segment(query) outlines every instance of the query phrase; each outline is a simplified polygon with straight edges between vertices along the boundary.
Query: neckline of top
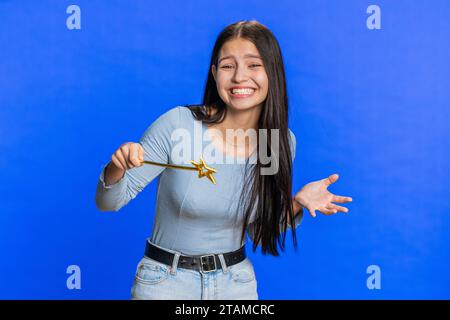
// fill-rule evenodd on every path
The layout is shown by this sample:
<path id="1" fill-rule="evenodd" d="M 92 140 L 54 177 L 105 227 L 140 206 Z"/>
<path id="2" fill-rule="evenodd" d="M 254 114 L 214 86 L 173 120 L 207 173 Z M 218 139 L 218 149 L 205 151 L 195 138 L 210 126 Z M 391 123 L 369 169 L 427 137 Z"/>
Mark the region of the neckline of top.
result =
<path id="1" fill-rule="evenodd" d="M 225 153 L 225 154 L 213 144 L 211 137 L 208 130 L 209 128 L 208 124 L 201 120 L 197 120 L 195 121 L 200 121 L 202 126 L 202 145 L 203 143 L 203 137 L 205 137 L 205 133 L 208 140 L 212 145 L 212 148 L 222 156 L 227 158 L 232 159 L 235 161 L 239 160 L 240 161 L 250 161 L 255 154 L 255 150 L 247 157 L 237 156 L 233 156 Z"/>

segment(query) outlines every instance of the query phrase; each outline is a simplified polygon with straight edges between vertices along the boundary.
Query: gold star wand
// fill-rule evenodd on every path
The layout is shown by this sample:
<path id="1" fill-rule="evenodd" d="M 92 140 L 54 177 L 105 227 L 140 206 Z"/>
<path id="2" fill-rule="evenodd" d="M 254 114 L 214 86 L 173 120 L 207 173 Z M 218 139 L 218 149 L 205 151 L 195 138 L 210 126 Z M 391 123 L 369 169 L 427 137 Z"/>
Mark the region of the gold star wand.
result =
<path id="1" fill-rule="evenodd" d="M 213 183 L 216 184 L 216 182 L 212 174 L 216 172 L 216 169 L 207 166 L 202 157 L 200 157 L 200 162 L 197 162 L 191 159 L 191 163 L 195 166 L 193 167 L 188 167 L 179 165 L 167 164 L 149 161 L 143 161 L 144 164 L 147 164 L 160 166 L 169 168 L 178 169 L 189 170 L 198 171 L 198 177 L 201 178 L 205 176 Z M 205 170 L 207 171 L 203 171 L 203 168 L 207 169 Z"/>

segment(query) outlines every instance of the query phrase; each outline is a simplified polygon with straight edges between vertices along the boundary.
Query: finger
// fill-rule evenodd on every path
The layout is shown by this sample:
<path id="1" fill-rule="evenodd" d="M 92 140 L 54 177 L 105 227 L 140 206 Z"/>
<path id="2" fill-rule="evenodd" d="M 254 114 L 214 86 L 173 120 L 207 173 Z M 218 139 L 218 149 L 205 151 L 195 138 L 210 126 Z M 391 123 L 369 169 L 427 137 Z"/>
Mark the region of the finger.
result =
<path id="1" fill-rule="evenodd" d="M 337 211 L 347 213 L 349 211 L 348 208 L 341 206 L 331 203 L 327 205 L 327 208 L 332 210 L 336 210 Z"/>
<path id="2" fill-rule="evenodd" d="M 118 168 L 122 170 L 126 170 L 123 166 L 123 164 L 119 161 L 115 155 L 113 155 L 111 159 L 112 163 Z"/>
<path id="3" fill-rule="evenodd" d="M 330 202 L 336 202 L 341 203 L 352 202 L 352 198 L 351 197 L 341 196 L 333 196 L 333 200 Z"/>
<path id="4" fill-rule="evenodd" d="M 117 152 L 112 156 L 112 160 L 117 167 L 122 169 L 123 170 L 127 170 L 126 164 L 124 160 L 122 159 L 121 158 L 119 154 L 121 153 Z"/>
<path id="5" fill-rule="evenodd" d="M 122 154 L 123 158 L 125 161 L 127 169 L 131 169 L 133 166 L 131 162 L 130 164 L 129 157 L 130 153 L 129 144 L 127 144 L 120 147 L 120 151 Z"/>
<path id="6" fill-rule="evenodd" d="M 330 185 L 338 180 L 339 176 L 338 174 L 333 174 L 331 175 L 327 178 L 323 179 L 323 182 L 326 183 L 324 184 L 328 186 Z"/>
<path id="7" fill-rule="evenodd" d="M 130 169 L 125 157 L 121 149 L 119 149 L 115 154 L 115 155 L 122 164 L 124 169 L 125 170 L 126 170 Z"/>
<path id="8" fill-rule="evenodd" d="M 310 214 L 314 219 L 316 216 L 316 214 L 314 209 L 310 208 L 308 208 L 308 210 L 310 213 Z"/>
<path id="9" fill-rule="evenodd" d="M 321 212 L 327 215 L 331 215 L 336 213 L 335 209 L 329 209 L 325 207 L 320 207 L 322 208 L 317 209 Z"/>
<path id="10" fill-rule="evenodd" d="M 129 157 L 129 162 L 133 164 L 131 165 L 138 166 L 140 165 L 140 161 L 138 159 L 138 149 L 137 144 L 134 144 L 130 146 Z"/>
<path id="11" fill-rule="evenodd" d="M 126 170 L 128 169 L 127 163 L 121 151 L 119 149 L 115 154 L 115 156 L 122 165 L 123 169 Z"/>

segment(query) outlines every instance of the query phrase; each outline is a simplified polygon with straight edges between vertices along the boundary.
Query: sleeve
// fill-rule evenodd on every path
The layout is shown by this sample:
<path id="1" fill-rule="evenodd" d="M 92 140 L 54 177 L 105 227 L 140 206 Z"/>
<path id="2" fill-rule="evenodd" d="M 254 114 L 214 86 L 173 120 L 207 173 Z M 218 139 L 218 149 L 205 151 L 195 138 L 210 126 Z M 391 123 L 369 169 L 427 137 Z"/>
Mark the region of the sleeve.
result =
<path id="1" fill-rule="evenodd" d="M 296 138 L 293 132 L 289 129 L 288 128 L 290 140 L 289 141 L 291 153 L 291 157 L 293 163 L 294 162 L 296 150 Z M 248 225 L 247 230 L 249 236 L 252 241 L 254 241 L 255 237 L 254 238 L 255 231 L 254 224 L 253 222 Z M 302 220 L 303 216 L 303 211 L 300 211 L 295 218 L 295 227 L 299 226 Z M 281 231 L 282 229 L 282 223 L 280 222 L 279 226 Z M 287 229 L 291 228 L 291 225 L 288 224 L 288 228 Z M 260 243 L 258 243 L 259 247 Z"/>
<path id="2" fill-rule="evenodd" d="M 96 194 L 96 206 L 101 211 L 118 211 L 130 201 L 136 197 L 149 183 L 163 172 L 166 168 L 158 166 L 146 165 L 127 170 L 122 178 L 114 184 L 110 185 L 106 185 L 104 179 L 105 169 L 108 164 L 104 164 L 101 171 L 97 185 Z M 164 113 L 151 124 L 145 131 L 139 141 L 144 150 L 144 160 L 164 163 L 169 163 L 171 149 L 172 149 L 171 135 L 174 129 L 179 126 L 180 116 L 180 107 L 175 107 Z"/>

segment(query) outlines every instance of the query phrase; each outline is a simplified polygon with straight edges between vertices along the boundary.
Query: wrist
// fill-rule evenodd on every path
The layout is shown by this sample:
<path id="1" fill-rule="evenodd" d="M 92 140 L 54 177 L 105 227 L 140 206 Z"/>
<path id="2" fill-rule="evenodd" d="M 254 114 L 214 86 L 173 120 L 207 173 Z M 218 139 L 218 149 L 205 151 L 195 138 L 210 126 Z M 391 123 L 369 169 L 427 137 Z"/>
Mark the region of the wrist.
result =
<path id="1" fill-rule="evenodd" d="M 295 216 L 296 215 L 301 211 L 303 210 L 303 205 L 296 200 L 294 196 L 292 199 L 293 212 Z"/>
<path id="2" fill-rule="evenodd" d="M 299 206 L 304 207 L 305 207 L 305 202 L 304 200 L 298 192 L 297 196 L 296 194 L 293 199 Z"/>

